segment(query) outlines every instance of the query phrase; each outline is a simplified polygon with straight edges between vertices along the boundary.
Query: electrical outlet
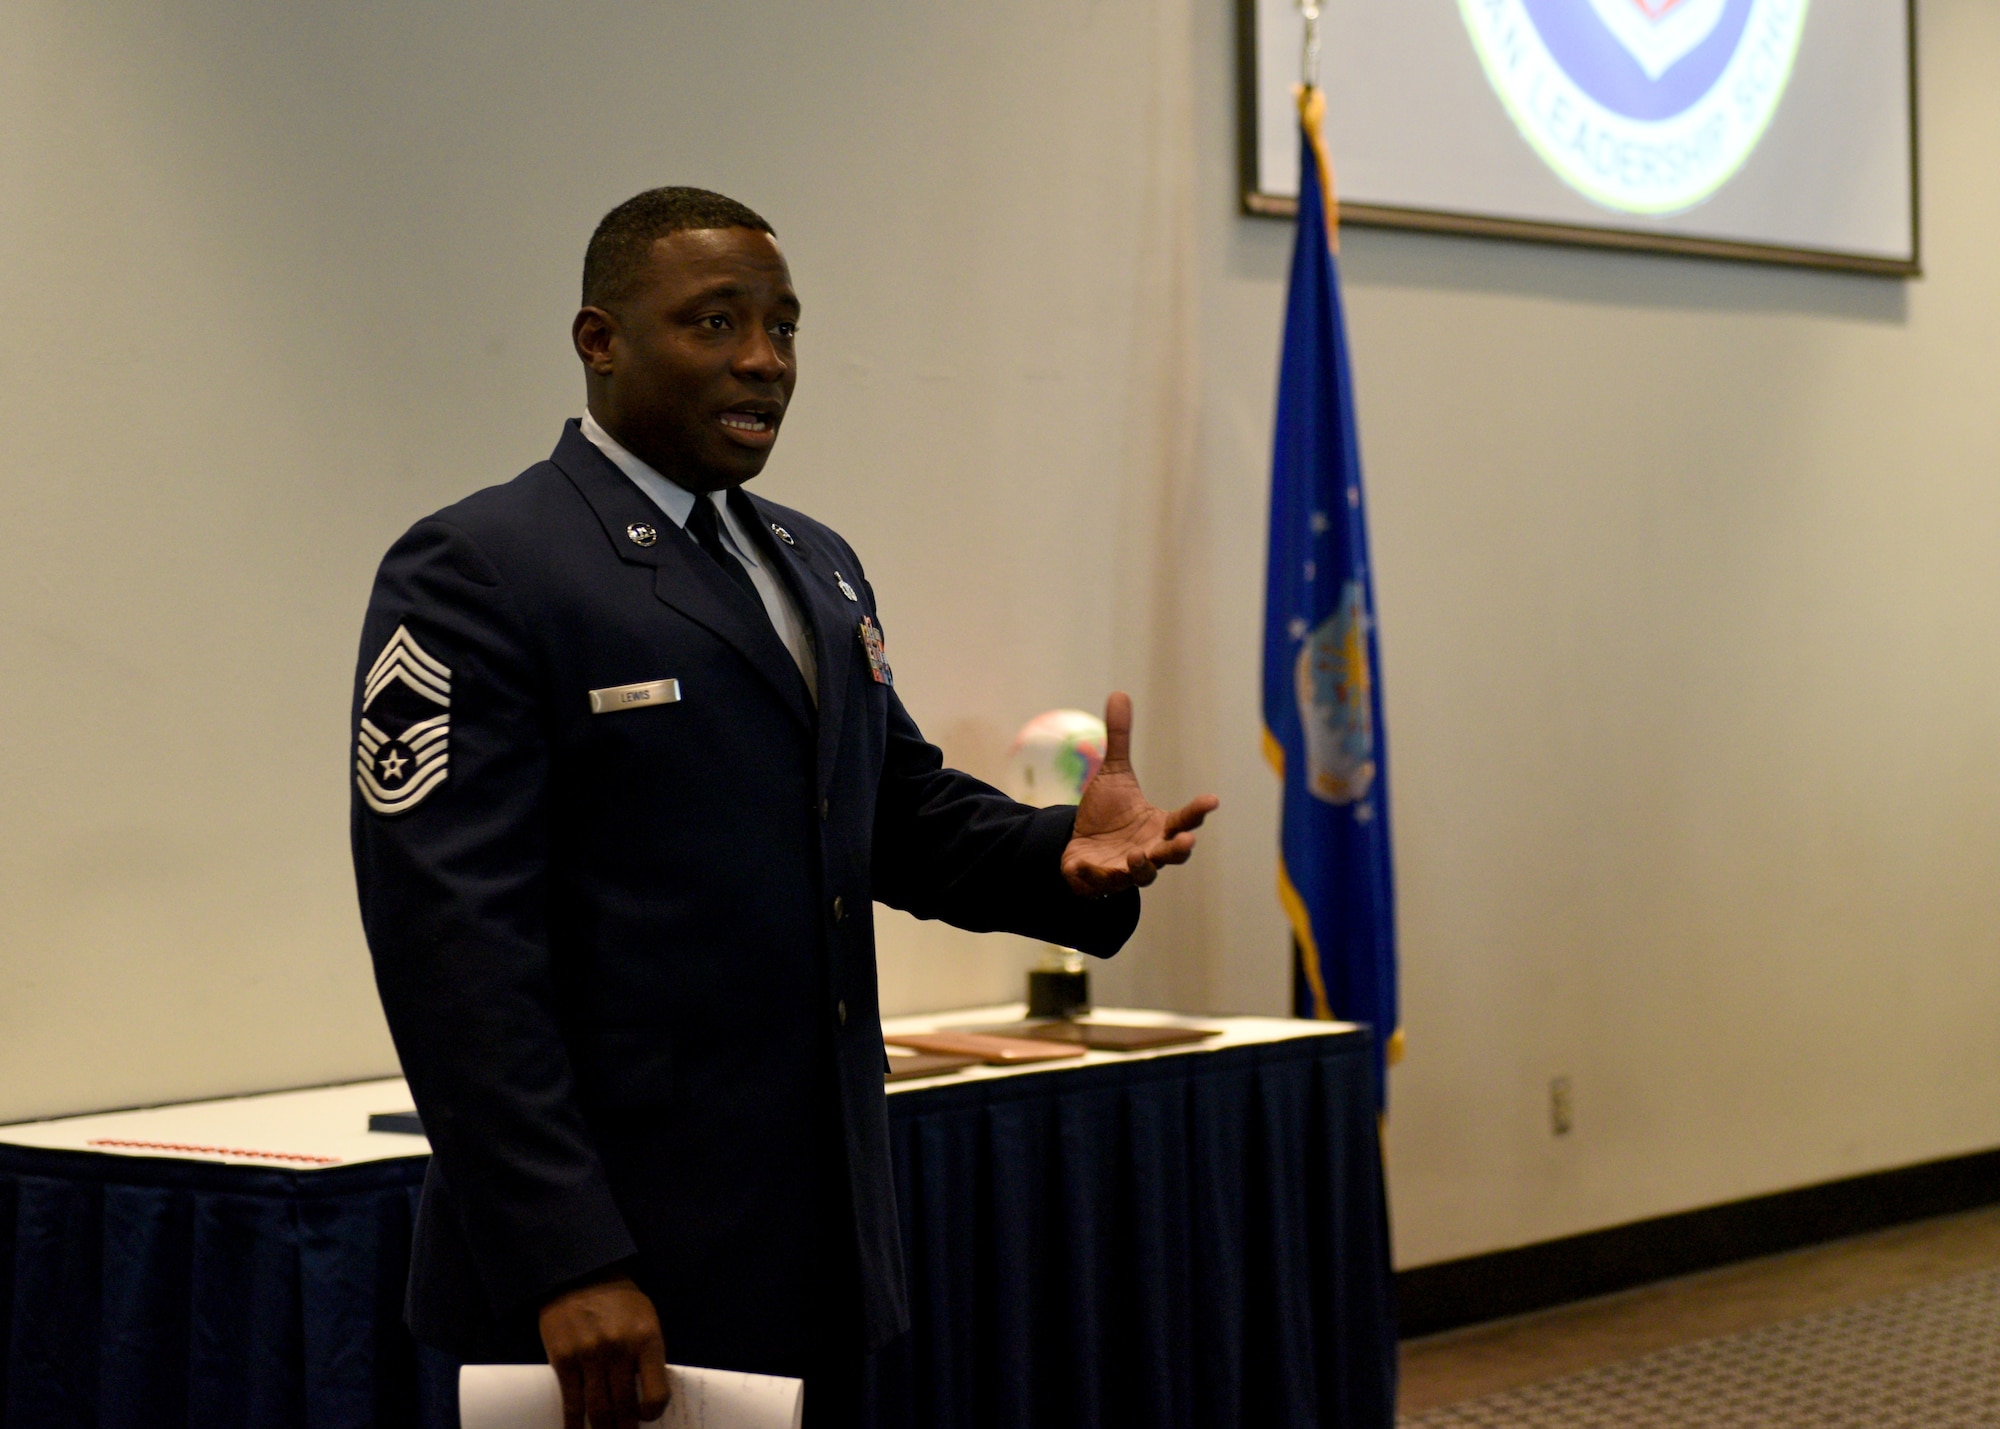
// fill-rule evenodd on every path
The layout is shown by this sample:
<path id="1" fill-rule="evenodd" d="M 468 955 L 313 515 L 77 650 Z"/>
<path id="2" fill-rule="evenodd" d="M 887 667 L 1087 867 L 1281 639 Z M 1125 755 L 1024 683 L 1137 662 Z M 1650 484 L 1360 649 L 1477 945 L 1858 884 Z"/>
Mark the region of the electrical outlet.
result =
<path id="1" fill-rule="evenodd" d="M 1549 1116 L 1551 1133 L 1556 1136 L 1567 1136 L 1573 1128 L 1573 1108 L 1571 1078 L 1565 1074 L 1551 1078 L 1549 1085 Z"/>

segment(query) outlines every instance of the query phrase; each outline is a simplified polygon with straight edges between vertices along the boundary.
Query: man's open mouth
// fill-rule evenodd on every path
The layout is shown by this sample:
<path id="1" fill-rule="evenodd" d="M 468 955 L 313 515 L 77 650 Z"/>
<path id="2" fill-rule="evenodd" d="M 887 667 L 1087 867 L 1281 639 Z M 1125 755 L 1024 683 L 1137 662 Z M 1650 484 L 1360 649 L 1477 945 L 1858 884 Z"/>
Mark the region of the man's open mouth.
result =
<path id="1" fill-rule="evenodd" d="M 749 432 L 768 432 L 773 430 L 775 424 L 772 415 L 758 412 L 731 411 L 722 413 L 720 419 L 722 424 L 734 430 Z"/>

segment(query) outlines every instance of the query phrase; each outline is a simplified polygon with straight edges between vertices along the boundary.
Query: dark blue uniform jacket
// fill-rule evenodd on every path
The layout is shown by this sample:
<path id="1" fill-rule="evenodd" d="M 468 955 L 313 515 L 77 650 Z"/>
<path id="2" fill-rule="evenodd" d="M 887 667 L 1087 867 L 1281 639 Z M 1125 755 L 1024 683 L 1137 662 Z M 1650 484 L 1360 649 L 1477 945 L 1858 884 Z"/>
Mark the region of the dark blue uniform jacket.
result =
<path id="1" fill-rule="evenodd" d="M 390 1028 L 435 1151 L 417 1225 L 407 1316 L 419 1339 L 469 1359 L 534 1356 L 536 1307 L 563 1284 L 624 1261 L 659 1306 L 670 1360 L 798 1374 L 817 1320 L 843 1315 L 866 1348 L 879 1347 L 908 1324 L 886 1125 L 871 901 L 976 930 L 1008 930 L 1108 955 L 1136 926 L 1139 897 L 1074 898 L 1058 873 L 1074 810 L 1028 808 L 943 765 L 895 694 L 872 674 L 861 621 L 880 621 L 859 560 L 841 537 L 808 517 L 739 492 L 733 497 L 814 631 L 818 706 L 761 608 L 569 423 L 551 459 L 417 523 L 383 559 L 364 628 L 355 706 L 353 849 L 364 923 Z M 598 714 L 589 692 L 671 680 L 679 687 Z"/>

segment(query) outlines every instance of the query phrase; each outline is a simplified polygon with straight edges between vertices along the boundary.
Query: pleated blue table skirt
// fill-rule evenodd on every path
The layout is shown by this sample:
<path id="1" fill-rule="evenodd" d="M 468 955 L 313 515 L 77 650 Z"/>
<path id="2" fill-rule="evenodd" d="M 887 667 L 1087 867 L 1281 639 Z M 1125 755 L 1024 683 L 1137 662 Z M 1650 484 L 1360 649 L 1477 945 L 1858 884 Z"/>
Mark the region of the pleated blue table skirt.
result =
<path id="1" fill-rule="evenodd" d="M 1395 1335 L 1371 1065 L 1364 1035 L 1333 1034 L 1217 1051 L 906 1091 L 889 1100 L 914 1328 L 870 1366 L 869 1394 L 880 1429 L 1300 1429 L 1393 1423 Z M 417 1354 L 399 1314 L 422 1157 L 304 1173 L 0 1146 L 0 1397 L 6 1429 L 131 1425 L 312 1429 L 419 1425 Z"/>

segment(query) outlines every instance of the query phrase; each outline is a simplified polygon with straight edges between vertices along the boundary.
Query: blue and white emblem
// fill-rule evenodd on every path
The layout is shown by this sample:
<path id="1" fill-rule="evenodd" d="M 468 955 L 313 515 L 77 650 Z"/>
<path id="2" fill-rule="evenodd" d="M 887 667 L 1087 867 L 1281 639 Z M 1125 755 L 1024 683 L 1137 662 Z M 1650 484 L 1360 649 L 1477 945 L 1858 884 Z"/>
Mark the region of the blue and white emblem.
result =
<path id="1" fill-rule="evenodd" d="M 1564 182 L 1597 205 L 1625 213 L 1663 215 L 1700 205 L 1736 174 L 1758 146 L 1785 93 L 1807 16 L 1808 0 L 1459 0 L 1460 9 L 1489 80 L 1524 138 Z"/>
<path id="2" fill-rule="evenodd" d="M 378 815 L 400 814 L 417 806 L 447 777 L 451 670 L 423 649 L 405 627 L 399 626 L 367 673 L 362 694 L 362 712 L 357 733 L 356 784 L 363 799 Z"/>
<path id="3" fill-rule="evenodd" d="M 1314 796 L 1332 804 L 1352 804 L 1366 797 L 1377 771 L 1367 639 L 1369 619 L 1359 582 L 1346 582 L 1337 607 L 1306 635 L 1295 662 L 1295 688 L 1307 755 L 1306 788 Z"/>

